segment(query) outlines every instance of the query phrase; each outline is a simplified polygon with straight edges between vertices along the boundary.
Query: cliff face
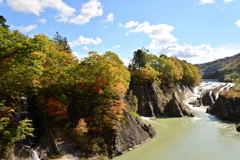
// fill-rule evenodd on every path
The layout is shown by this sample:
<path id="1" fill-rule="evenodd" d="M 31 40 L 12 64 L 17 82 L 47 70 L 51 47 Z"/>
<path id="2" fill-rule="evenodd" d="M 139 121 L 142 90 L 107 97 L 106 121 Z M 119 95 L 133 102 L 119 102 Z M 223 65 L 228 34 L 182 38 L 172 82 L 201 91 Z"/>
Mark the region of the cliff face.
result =
<path id="1" fill-rule="evenodd" d="M 130 84 L 130 89 L 133 90 L 134 95 L 136 95 L 138 99 L 138 112 L 141 116 L 152 117 L 170 116 L 171 117 L 193 116 L 193 113 L 190 108 L 183 104 L 183 99 L 184 101 L 185 96 L 190 96 L 192 93 L 191 88 L 186 86 L 180 85 L 175 85 L 174 87 L 162 89 L 155 83 L 140 83 L 136 84 Z"/>
<path id="2" fill-rule="evenodd" d="M 147 125 L 140 121 L 139 119 L 135 118 L 134 118 L 127 113 L 125 112 L 126 121 L 121 124 L 118 130 L 118 132 L 115 141 L 116 145 L 115 146 L 118 153 L 120 154 L 138 145 L 155 136 L 156 134 L 155 130 L 153 129 L 151 125 Z"/>
<path id="3" fill-rule="evenodd" d="M 221 119 L 226 120 L 237 122 L 240 122 L 240 98 L 232 98 L 221 95 L 220 95 L 215 104 L 214 104 L 210 107 L 207 109 L 207 113 L 213 114 L 214 115 Z"/>
<path id="4" fill-rule="evenodd" d="M 48 129 L 50 130 L 43 130 L 41 134 L 37 135 L 34 140 L 30 137 L 14 146 L 9 150 L 6 159 L 9 160 L 30 160 L 39 158 L 42 159 L 48 159 L 53 156 L 62 154 L 66 156 L 58 159 L 64 160 L 67 156 L 69 160 L 73 160 L 78 159 L 82 157 L 84 151 L 81 151 L 79 145 L 82 145 L 77 142 L 71 137 L 67 136 L 67 134 L 61 132 L 61 130 L 54 130 Z M 128 111 L 124 111 L 124 115 L 123 120 L 119 125 L 117 129 L 117 133 L 110 141 L 114 142 L 112 149 L 118 155 L 122 154 L 122 153 L 131 149 L 143 143 L 147 140 L 155 136 L 156 134 L 155 130 L 149 125 L 144 124 L 141 120 L 132 116 Z M 16 105 L 28 106 L 26 99 L 16 99 Z M 22 112 L 28 112 L 26 106 Z M 57 140 L 54 135 L 59 135 Z M 38 124 L 40 126 L 44 124 Z M 61 137 L 61 140 L 58 138 Z M 37 122 L 40 123 L 40 121 Z"/>
<path id="5" fill-rule="evenodd" d="M 146 84 L 130 86 L 131 88 L 138 99 L 138 111 L 140 115 L 147 116 L 154 116 L 158 117 L 163 116 L 179 117 L 186 116 L 193 116 L 192 111 L 182 102 L 186 96 L 191 96 L 192 94 L 190 87 L 179 85 L 174 86 L 170 90 L 169 88 L 161 89 L 157 84 L 153 83 L 144 83 Z M 38 134 L 34 141 L 31 141 L 31 146 L 27 143 L 22 142 L 15 146 L 9 153 L 7 159 L 12 160 L 26 160 L 33 159 L 34 156 L 37 156 L 41 159 L 49 158 L 53 155 L 57 155 L 62 152 L 65 155 L 70 155 L 70 159 L 75 159 L 82 156 L 82 152 L 79 148 L 79 144 L 70 137 L 64 137 L 64 134 L 57 133 L 58 131 L 45 130 L 39 135 Z M 138 119 L 133 116 L 127 111 L 125 111 L 123 121 L 119 125 L 116 136 L 110 141 L 114 141 L 113 148 L 118 155 L 123 153 L 143 143 L 157 134 L 151 126 L 145 124 Z M 61 141 L 57 140 L 53 135 L 57 135 L 61 137 Z M 26 98 L 23 106 L 28 106 Z M 25 107 L 24 111 L 29 112 L 27 108 Z M 36 124 L 40 126 L 44 124 Z M 36 122 L 40 123 L 40 121 Z"/>

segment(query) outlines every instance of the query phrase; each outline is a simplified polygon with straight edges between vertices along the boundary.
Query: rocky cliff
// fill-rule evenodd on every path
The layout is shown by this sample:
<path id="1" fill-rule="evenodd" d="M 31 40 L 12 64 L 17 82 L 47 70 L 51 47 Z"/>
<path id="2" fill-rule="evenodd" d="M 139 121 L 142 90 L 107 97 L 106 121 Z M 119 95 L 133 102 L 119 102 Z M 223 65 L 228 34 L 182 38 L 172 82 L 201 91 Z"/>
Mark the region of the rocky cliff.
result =
<path id="1" fill-rule="evenodd" d="M 37 125 L 42 129 L 41 133 L 37 133 L 35 138 L 30 137 L 20 142 L 14 146 L 8 151 L 7 156 L 4 160 L 28 160 L 49 159 L 54 157 L 58 157 L 61 155 L 65 155 L 61 158 L 57 158 L 60 160 L 65 160 L 66 156 L 70 160 L 78 159 L 84 156 L 84 151 L 82 151 L 79 143 L 75 141 L 75 139 L 67 134 L 55 129 L 53 130 L 46 130 L 40 127 L 42 124 Z M 119 155 L 143 143 L 156 135 L 155 130 L 149 125 L 144 124 L 141 120 L 131 115 L 129 111 L 124 111 L 124 115 L 123 120 L 119 125 L 117 129 L 117 133 L 111 141 L 113 142 L 112 151 L 113 149 L 114 154 Z M 25 109 L 20 112 L 27 113 L 28 111 L 28 106 L 27 102 L 25 98 L 19 98 L 15 100 L 16 105 L 20 105 Z M 37 122 L 40 123 L 40 121 Z M 89 156 L 95 156 L 94 155 Z"/>
<path id="2" fill-rule="evenodd" d="M 137 118 L 135 118 L 131 116 L 126 112 L 125 113 L 126 121 L 121 124 L 118 131 L 115 141 L 116 144 L 115 145 L 117 152 L 120 154 L 138 145 L 155 136 L 156 134 L 155 130 L 153 129 L 151 125 L 147 125 L 142 122 Z"/>
<path id="3" fill-rule="evenodd" d="M 159 117 L 163 116 L 176 117 L 189 116 L 193 116 L 193 113 L 189 107 L 182 103 L 185 98 L 185 96 L 189 96 L 192 95 L 192 91 L 190 87 L 182 85 L 175 85 L 171 87 L 168 87 L 162 88 L 158 85 L 156 83 L 146 82 L 145 83 L 131 84 L 130 85 L 130 89 L 133 90 L 134 95 L 136 95 L 138 99 L 138 112 L 141 116 L 152 117 Z"/>
<path id="4" fill-rule="evenodd" d="M 216 116 L 221 119 L 226 120 L 237 122 L 240 122 L 240 98 L 233 98 L 222 95 L 219 95 L 219 97 L 215 103 L 207 109 L 207 113 L 212 114 Z"/>

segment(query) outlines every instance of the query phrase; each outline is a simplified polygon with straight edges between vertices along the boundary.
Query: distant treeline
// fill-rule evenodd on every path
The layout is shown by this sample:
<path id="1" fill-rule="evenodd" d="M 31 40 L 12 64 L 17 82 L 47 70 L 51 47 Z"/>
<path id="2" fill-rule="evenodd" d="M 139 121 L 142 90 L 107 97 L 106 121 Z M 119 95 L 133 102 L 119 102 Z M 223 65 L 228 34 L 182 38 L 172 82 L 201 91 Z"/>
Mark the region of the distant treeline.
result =
<path id="1" fill-rule="evenodd" d="M 208 79 L 219 79 L 220 81 L 233 82 L 240 82 L 240 53 L 233 56 L 224 58 L 210 62 L 202 64 L 197 64 L 196 66 L 199 68 L 203 75 L 203 78 Z"/>

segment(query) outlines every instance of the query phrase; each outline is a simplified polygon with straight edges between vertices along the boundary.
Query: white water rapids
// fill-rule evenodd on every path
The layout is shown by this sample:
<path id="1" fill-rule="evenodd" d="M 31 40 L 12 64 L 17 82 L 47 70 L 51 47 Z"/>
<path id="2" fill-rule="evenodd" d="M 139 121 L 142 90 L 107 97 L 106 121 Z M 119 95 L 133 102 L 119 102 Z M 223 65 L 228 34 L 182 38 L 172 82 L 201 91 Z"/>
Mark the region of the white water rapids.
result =
<path id="1" fill-rule="evenodd" d="M 214 102 L 219 96 L 219 92 L 222 91 L 227 90 L 234 85 L 231 83 L 223 83 L 211 81 L 203 81 L 199 87 L 194 88 L 194 94 L 188 96 L 184 102 L 186 104 L 194 111 L 196 117 L 170 118 L 164 118 L 154 119 L 144 118 L 144 122 L 151 124 L 155 129 L 157 133 L 157 136 L 148 142 L 133 150 L 124 154 L 124 155 L 115 158 L 114 160 L 184 160 L 239 160 L 240 154 L 239 150 L 240 148 L 240 133 L 237 132 L 235 128 L 235 124 L 233 123 L 222 121 L 213 116 L 206 113 L 207 106 L 195 107 L 189 103 L 194 101 L 198 99 L 204 93 L 210 90 L 215 89 L 211 95 Z"/>
<path id="2" fill-rule="evenodd" d="M 192 109 L 195 113 L 195 117 L 196 119 L 202 117 L 213 117 L 211 118 L 215 117 L 208 114 L 206 114 L 206 109 L 210 106 L 203 106 L 197 107 L 190 104 L 188 103 L 195 101 L 200 98 L 205 93 L 209 91 L 209 95 L 211 99 L 212 103 L 213 103 L 218 99 L 219 95 L 219 93 L 223 91 L 227 91 L 232 87 L 234 86 L 234 83 L 226 83 L 214 81 L 209 80 L 205 80 L 198 86 L 193 89 L 193 95 L 189 97 L 186 97 L 184 103 Z M 215 89 L 217 91 L 212 91 Z M 215 100 L 213 97 L 214 94 Z"/>
<path id="3" fill-rule="evenodd" d="M 31 157 L 32 155 L 33 160 L 40 160 L 40 159 L 37 152 L 35 150 L 31 149 L 31 155 L 32 153 Z"/>

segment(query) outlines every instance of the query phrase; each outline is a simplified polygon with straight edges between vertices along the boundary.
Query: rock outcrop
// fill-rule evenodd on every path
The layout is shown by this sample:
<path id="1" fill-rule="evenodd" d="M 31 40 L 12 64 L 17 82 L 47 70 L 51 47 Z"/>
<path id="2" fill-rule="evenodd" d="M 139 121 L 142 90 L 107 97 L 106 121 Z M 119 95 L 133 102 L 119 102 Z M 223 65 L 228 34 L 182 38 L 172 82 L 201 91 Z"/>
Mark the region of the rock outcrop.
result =
<path id="1" fill-rule="evenodd" d="M 130 149 L 135 147 L 140 144 L 141 144 L 147 140 L 155 136 L 156 134 L 155 130 L 153 129 L 151 125 L 147 125 L 143 123 L 138 119 L 131 116 L 127 113 L 125 111 L 125 115 L 126 119 L 125 122 L 122 123 L 119 128 L 116 139 L 115 140 L 115 146 L 118 153 L 120 154 Z"/>
<path id="2" fill-rule="evenodd" d="M 236 125 L 236 131 L 240 132 L 240 123 L 239 123 L 237 124 Z"/>
<path id="3" fill-rule="evenodd" d="M 163 115 L 164 114 L 166 116 L 183 117 L 185 115 L 191 116 L 192 117 L 194 116 L 193 113 L 189 107 L 184 104 L 179 96 L 175 93 L 174 94 L 172 98 L 167 104 L 164 109 Z"/>
<path id="4" fill-rule="evenodd" d="M 221 95 L 219 95 L 219 97 L 216 102 L 216 103 L 211 106 L 207 109 L 207 113 L 213 114 L 214 115 L 223 120 L 227 120 L 236 122 L 240 122 L 240 98 L 232 98 Z"/>
<path id="5" fill-rule="evenodd" d="M 204 92 L 201 97 L 200 99 L 200 103 L 198 104 L 205 106 L 209 106 L 214 104 L 214 100 L 213 96 L 214 98 L 213 94 L 214 95 L 212 90 L 207 90 L 209 91 Z"/>
<path id="6" fill-rule="evenodd" d="M 232 84 L 222 84 L 218 86 L 217 86 L 214 88 L 207 89 L 207 90 L 202 92 L 200 98 L 196 99 L 198 100 L 190 103 L 192 104 L 196 107 L 205 106 L 210 106 L 214 104 L 217 100 L 219 96 L 219 94 L 221 91 L 225 91 L 232 87 Z"/>
<path id="7" fill-rule="evenodd" d="M 26 160 L 49 159 L 50 156 L 62 154 L 65 156 L 59 159 L 63 160 L 67 157 L 69 160 L 73 160 L 81 158 L 83 152 L 79 148 L 79 144 L 71 137 L 65 137 L 63 133 L 58 133 L 62 131 L 55 130 L 55 134 L 59 134 L 61 138 L 61 141 L 57 141 L 54 137 L 52 132 L 50 130 L 52 129 L 46 130 L 44 129 L 39 136 L 38 134 L 35 140 L 27 139 L 23 141 L 12 147 L 9 151 L 7 155 L 7 160 Z M 117 128 L 117 133 L 115 137 L 110 141 L 114 141 L 113 149 L 119 155 L 143 143 L 156 135 L 156 133 L 152 126 L 144 124 L 140 119 L 134 117 L 125 110 L 123 120 L 118 129 Z M 16 100 L 16 104 L 21 105 L 28 106 L 26 99 L 21 98 Z M 31 143 L 28 142 L 31 141 Z"/>
<path id="8" fill-rule="evenodd" d="M 138 112 L 141 116 L 152 117 L 170 116 L 171 117 L 193 116 L 193 113 L 189 107 L 183 104 L 183 100 L 185 99 L 185 96 L 191 96 L 192 94 L 190 87 L 179 85 L 173 86 L 175 87 L 161 89 L 156 83 L 141 83 L 137 84 L 131 84 L 129 89 L 133 90 L 134 95 L 136 95 L 138 99 Z"/>

